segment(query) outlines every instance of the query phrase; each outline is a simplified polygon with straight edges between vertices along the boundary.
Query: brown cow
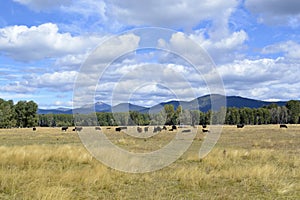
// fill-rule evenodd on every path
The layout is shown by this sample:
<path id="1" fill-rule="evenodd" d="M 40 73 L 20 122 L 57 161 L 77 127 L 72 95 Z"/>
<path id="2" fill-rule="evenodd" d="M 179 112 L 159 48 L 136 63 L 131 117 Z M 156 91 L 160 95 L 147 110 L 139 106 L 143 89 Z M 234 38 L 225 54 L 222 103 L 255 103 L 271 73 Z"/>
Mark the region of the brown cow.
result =
<path id="1" fill-rule="evenodd" d="M 143 131 L 142 128 L 138 127 L 137 126 L 137 131 L 140 133 Z"/>

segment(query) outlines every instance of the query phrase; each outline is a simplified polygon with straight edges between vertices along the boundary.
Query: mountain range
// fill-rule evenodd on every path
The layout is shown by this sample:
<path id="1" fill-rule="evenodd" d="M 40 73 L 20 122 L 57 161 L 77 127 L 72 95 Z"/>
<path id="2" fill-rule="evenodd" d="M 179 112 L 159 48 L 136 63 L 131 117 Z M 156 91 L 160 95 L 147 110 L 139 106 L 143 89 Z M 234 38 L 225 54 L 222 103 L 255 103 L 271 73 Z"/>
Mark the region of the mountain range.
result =
<path id="1" fill-rule="evenodd" d="M 183 109 L 190 110 L 199 110 L 203 112 L 206 112 L 211 109 L 211 99 L 217 100 L 225 97 L 214 93 L 213 95 L 207 95 L 194 99 L 190 101 L 178 101 L 174 100 L 160 103 L 151 107 L 145 107 L 136 105 L 129 103 L 122 103 L 115 106 L 111 106 L 102 102 L 97 102 L 94 104 L 86 105 L 80 108 L 68 109 L 69 108 L 46 109 L 38 109 L 38 114 L 62 114 L 83 113 L 88 113 L 92 110 L 95 109 L 96 112 L 120 112 L 137 111 L 143 113 L 156 113 L 160 111 L 166 104 L 172 104 L 175 109 L 180 105 L 181 105 Z M 233 107 L 240 108 L 245 107 L 254 108 L 258 108 L 269 105 L 275 102 L 279 106 L 284 106 L 286 103 L 286 101 L 272 101 L 274 102 L 257 100 L 238 96 L 226 96 L 226 107 Z"/>

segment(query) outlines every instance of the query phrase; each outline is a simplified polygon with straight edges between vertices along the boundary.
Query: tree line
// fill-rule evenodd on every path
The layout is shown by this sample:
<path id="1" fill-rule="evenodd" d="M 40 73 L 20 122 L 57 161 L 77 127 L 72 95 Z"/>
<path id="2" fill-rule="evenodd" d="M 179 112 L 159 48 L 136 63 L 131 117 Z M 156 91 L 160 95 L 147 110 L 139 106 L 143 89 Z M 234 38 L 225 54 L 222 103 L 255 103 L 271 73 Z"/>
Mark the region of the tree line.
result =
<path id="1" fill-rule="evenodd" d="M 229 125 L 242 124 L 256 125 L 265 124 L 278 124 L 285 123 L 296 124 L 300 123 L 300 102 L 293 100 L 287 102 L 285 106 L 279 106 L 276 104 L 272 104 L 259 108 L 237 108 L 231 107 L 221 111 L 218 113 L 210 111 L 206 112 L 202 112 L 198 110 L 185 110 L 179 105 L 176 110 L 172 104 L 165 105 L 161 112 L 157 113 L 142 113 L 135 111 L 131 111 L 128 113 L 116 113 L 102 112 L 91 114 L 77 114 L 75 123 L 73 114 L 37 114 L 38 105 L 32 101 L 20 101 L 15 104 L 12 100 L 6 101 L 0 98 L 0 128 L 21 127 L 29 127 L 40 126 L 45 127 L 68 126 L 73 126 L 77 125 L 84 126 L 94 126 L 98 125 L 103 126 L 139 125 L 141 126 L 148 125 L 179 125 L 177 124 L 193 125 L 210 124 L 211 122 L 218 123 L 218 122 L 222 123 L 222 117 L 221 113 L 226 113 L 224 123 Z M 92 120 L 94 116 L 98 117 L 96 121 Z"/>
<path id="2" fill-rule="evenodd" d="M 22 127 L 32 127 L 37 125 L 38 123 L 38 117 L 37 113 L 38 105 L 33 101 L 18 101 L 15 105 L 12 100 L 5 101 L 7 100 L 0 99 L 0 128 Z"/>
<path id="3" fill-rule="evenodd" d="M 209 124 L 213 121 L 215 123 L 222 122 L 222 118 L 221 111 L 217 112 L 207 111 L 209 112 L 202 112 L 198 110 L 185 110 L 179 105 L 176 110 L 172 104 L 164 105 L 164 109 L 158 113 L 142 113 L 135 111 L 131 111 L 128 113 L 116 113 L 102 112 L 91 114 L 78 114 L 76 117 L 76 125 L 85 126 L 94 126 L 98 125 L 103 126 L 107 126 L 138 125 L 142 126 L 147 125 L 176 125 L 180 124 L 191 125 L 196 125 Z M 259 108 L 239 108 L 231 107 L 222 112 L 226 114 L 224 123 L 229 125 L 242 124 L 250 125 L 273 124 L 281 124 L 285 123 L 296 124 L 300 123 L 300 101 L 287 101 L 286 106 L 278 106 L 277 104 L 273 104 Z M 43 115 L 39 115 L 39 126 L 75 126 L 73 115 L 65 114 L 45 114 Z M 95 116 L 97 117 L 97 121 L 92 120 Z"/>

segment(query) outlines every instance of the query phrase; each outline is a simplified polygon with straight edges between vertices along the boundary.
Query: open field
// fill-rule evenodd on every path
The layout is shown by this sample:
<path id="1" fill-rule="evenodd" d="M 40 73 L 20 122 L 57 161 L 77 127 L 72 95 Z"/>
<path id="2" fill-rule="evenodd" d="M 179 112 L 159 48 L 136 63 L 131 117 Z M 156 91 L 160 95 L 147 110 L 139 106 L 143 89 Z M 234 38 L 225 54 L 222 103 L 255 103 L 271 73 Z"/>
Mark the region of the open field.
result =
<path id="1" fill-rule="evenodd" d="M 34 132 L 30 129 L 0 129 L 0 199 L 300 199 L 300 125 L 289 125 L 288 129 L 279 129 L 279 125 L 262 125 L 260 126 L 246 126 L 242 129 L 238 129 L 234 126 L 224 126 L 222 135 L 217 144 L 210 154 L 202 159 L 198 159 L 198 151 L 205 136 L 200 129 L 189 150 L 179 159 L 169 166 L 158 171 L 141 174 L 132 174 L 116 171 L 102 164 L 93 158 L 82 145 L 76 133 L 70 130 L 63 132 L 58 128 L 39 128 Z M 160 148 L 167 143 L 174 137 L 175 133 L 165 131 L 150 138 L 135 139 L 124 134 L 115 132 L 111 129 L 103 129 L 111 141 L 121 147 L 136 152 L 143 152 L 152 151 Z"/>

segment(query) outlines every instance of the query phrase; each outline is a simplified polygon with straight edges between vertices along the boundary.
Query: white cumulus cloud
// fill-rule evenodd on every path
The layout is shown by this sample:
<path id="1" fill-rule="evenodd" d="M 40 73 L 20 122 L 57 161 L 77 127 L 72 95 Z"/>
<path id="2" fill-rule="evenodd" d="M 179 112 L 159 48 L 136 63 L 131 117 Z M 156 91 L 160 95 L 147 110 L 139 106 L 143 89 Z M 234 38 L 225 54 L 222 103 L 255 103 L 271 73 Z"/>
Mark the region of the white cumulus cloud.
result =
<path id="1" fill-rule="evenodd" d="M 11 57 L 16 60 L 25 61 L 30 61 L 39 60 L 47 58 L 60 57 L 70 54 L 77 54 L 85 52 L 96 46 L 103 38 L 94 36 L 73 36 L 69 33 L 60 33 L 57 25 L 52 23 L 46 23 L 38 26 L 34 26 L 30 27 L 20 25 L 11 26 L 0 29 L 0 52 L 5 55 Z"/>
<path id="2" fill-rule="evenodd" d="M 283 53 L 285 57 L 292 59 L 299 59 L 300 57 L 300 44 L 294 41 L 288 40 L 290 41 L 288 41 L 277 43 L 264 47 L 262 51 L 263 54 L 268 54 Z"/>
<path id="3" fill-rule="evenodd" d="M 246 59 L 242 60 L 238 60 L 232 63 L 228 63 L 217 68 L 222 77 L 224 82 L 227 94 L 232 95 L 236 95 L 248 97 L 257 99 L 276 99 L 289 100 L 286 98 L 292 98 L 299 99 L 300 97 L 296 90 L 300 88 L 300 61 L 292 63 L 287 59 L 279 57 L 275 59 L 265 58 L 254 60 Z"/>
<path id="4" fill-rule="evenodd" d="M 199 30 L 189 36 L 192 39 L 200 45 L 203 49 L 207 51 L 212 58 L 217 64 L 227 62 L 231 62 L 243 56 L 242 53 L 246 48 L 245 42 L 249 39 L 248 34 L 243 30 L 237 31 L 227 35 L 227 36 L 220 39 L 208 38 L 205 37 L 205 33 L 203 30 Z"/>
<path id="5" fill-rule="evenodd" d="M 215 0 L 214 1 L 208 0 L 200 1 L 194 0 L 180 1 L 168 0 L 160 1 L 158 0 L 150 1 L 130 0 L 126 1 L 118 0 L 112 0 L 110 5 L 112 8 L 112 15 L 119 21 L 126 24 L 133 25 L 139 25 L 158 26 L 176 28 L 181 28 L 183 27 L 189 29 L 196 26 L 203 20 L 210 20 L 214 21 L 215 25 L 220 27 L 217 29 L 224 27 L 224 22 L 226 23 L 230 14 L 238 4 L 238 0 L 227 0 L 229 1 Z"/>

